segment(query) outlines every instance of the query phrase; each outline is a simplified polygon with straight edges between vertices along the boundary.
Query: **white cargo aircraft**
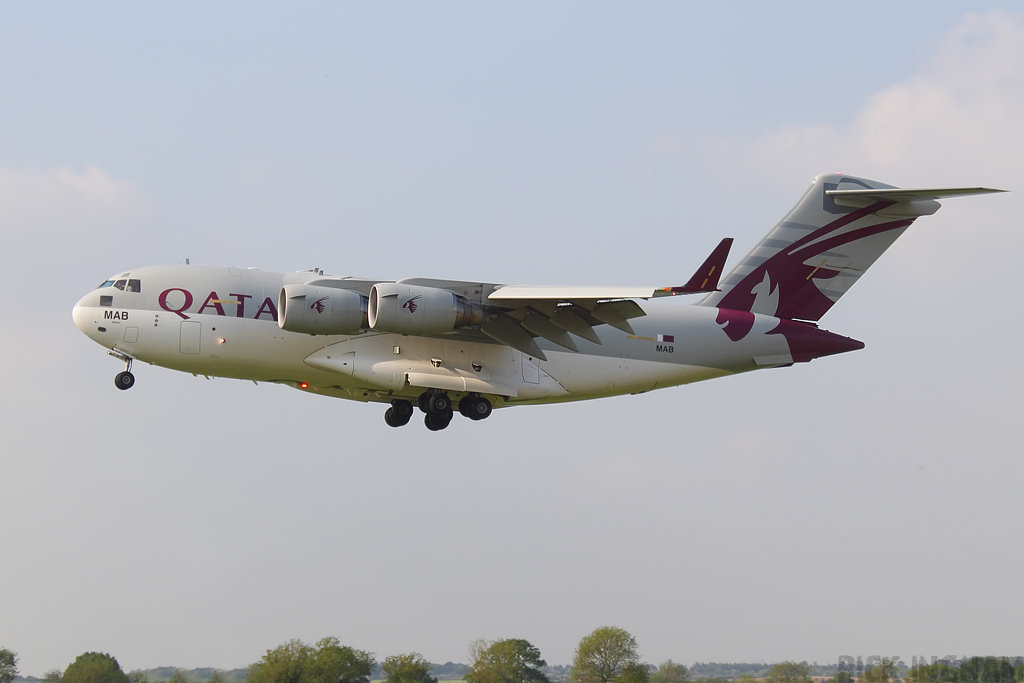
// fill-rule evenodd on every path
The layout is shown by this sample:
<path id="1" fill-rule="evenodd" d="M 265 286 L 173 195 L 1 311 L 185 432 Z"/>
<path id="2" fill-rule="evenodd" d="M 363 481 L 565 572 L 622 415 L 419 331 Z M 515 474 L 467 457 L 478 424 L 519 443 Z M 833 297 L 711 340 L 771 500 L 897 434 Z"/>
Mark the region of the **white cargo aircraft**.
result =
<path id="1" fill-rule="evenodd" d="M 763 368 L 778 367 L 863 348 L 864 343 L 820 329 L 817 322 L 918 216 L 934 214 L 942 197 L 1000 192 L 985 188 L 903 189 L 856 177 L 834 174 L 819 176 L 789 214 L 718 284 L 732 240 L 724 238 L 685 285 L 673 287 L 524 286 L 418 278 L 397 281 L 331 276 L 318 269 L 288 274 L 251 269 L 182 265 L 139 268 L 109 278 L 75 305 L 72 316 L 79 329 L 126 365 L 114 381 L 119 390 L 132 388 L 134 360 L 196 374 L 278 383 L 328 396 L 389 404 L 384 421 L 393 428 L 408 424 L 417 404 L 432 432 L 449 426 L 455 404 L 461 414 L 475 421 L 488 417 L 494 407 L 563 402 L 650 391 Z M 691 307 L 658 306 L 658 297 L 703 293 L 704 297 Z"/>

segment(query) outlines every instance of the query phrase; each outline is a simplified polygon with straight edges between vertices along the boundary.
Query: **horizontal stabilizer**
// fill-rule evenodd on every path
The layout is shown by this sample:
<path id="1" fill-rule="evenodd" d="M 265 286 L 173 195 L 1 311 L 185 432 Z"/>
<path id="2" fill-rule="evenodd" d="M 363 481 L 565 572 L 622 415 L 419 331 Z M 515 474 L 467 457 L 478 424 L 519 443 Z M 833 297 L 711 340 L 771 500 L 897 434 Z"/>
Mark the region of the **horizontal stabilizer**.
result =
<path id="1" fill-rule="evenodd" d="M 826 190 L 825 194 L 834 197 L 859 197 L 879 200 L 891 200 L 896 201 L 929 199 L 933 200 L 951 197 L 1005 192 L 1005 190 L 994 189 L 981 187 L 971 188 L 952 188 L 904 189 L 899 188 L 869 189 Z"/>
<path id="2" fill-rule="evenodd" d="M 825 194 L 833 200 L 837 206 L 855 208 L 866 208 L 881 202 L 891 202 L 888 207 L 878 208 L 877 214 L 884 217 L 911 218 L 934 214 L 941 206 L 937 200 L 950 197 L 967 196 L 1003 192 L 1002 190 L 979 187 L 972 188 L 951 188 L 909 189 L 893 188 L 826 190 Z"/>

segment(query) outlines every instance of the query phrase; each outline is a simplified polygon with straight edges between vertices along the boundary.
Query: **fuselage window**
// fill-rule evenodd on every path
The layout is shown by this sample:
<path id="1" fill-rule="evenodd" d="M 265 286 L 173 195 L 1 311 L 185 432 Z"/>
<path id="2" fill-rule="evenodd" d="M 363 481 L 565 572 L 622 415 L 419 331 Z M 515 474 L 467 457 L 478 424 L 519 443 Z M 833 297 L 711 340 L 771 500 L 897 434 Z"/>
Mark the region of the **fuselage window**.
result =
<path id="1" fill-rule="evenodd" d="M 124 290 L 127 281 L 125 280 L 117 280 L 113 285 L 113 287 L 119 290 Z"/>
<path id="2" fill-rule="evenodd" d="M 109 295 L 101 295 L 100 300 L 100 306 L 107 307 L 112 307 L 113 296 Z"/>
<path id="3" fill-rule="evenodd" d="M 101 283 L 102 284 L 97 287 L 99 288 L 103 288 L 112 286 L 114 284 L 114 280 L 106 280 L 105 282 Z"/>
<path id="4" fill-rule="evenodd" d="M 140 280 L 136 279 L 128 279 L 126 291 L 130 292 L 134 292 L 138 293 L 141 292 L 141 284 Z"/>

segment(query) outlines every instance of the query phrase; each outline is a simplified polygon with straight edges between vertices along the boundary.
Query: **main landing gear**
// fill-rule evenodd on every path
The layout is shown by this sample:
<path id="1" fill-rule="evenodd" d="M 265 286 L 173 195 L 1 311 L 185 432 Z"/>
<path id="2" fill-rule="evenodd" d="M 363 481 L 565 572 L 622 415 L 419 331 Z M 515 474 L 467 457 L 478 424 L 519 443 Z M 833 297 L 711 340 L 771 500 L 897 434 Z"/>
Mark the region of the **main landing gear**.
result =
<path id="1" fill-rule="evenodd" d="M 131 373 L 132 361 L 130 357 L 119 354 L 114 356 L 125 361 L 125 370 L 115 376 L 114 383 L 117 388 L 121 390 L 126 390 L 131 388 L 135 382 L 135 376 Z"/>
<path id="2" fill-rule="evenodd" d="M 454 414 L 451 400 L 446 393 L 436 390 L 429 390 L 418 396 L 417 403 L 419 408 L 425 415 L 424 422 L 429 431 L 440 431 L 449 426 Z M 460 414 L 475 421 L 484 419 L 492 413 L 492 405 L 489 400 L 476 394 L 470 394 L 459 401 L 458 408 Z M 413 411 L 412 403 L 403 399 L 394 399 L 384 417 L 386 423 L 393 427 L 403 426 L 410 421 Z"/>
<path id="3" fill-rule="evenodd" d="M 413 409 L 412 405 L 408 400 L 396 399 L 391 402 L 391 407 L 386 411 L 384 419 L 387 424 L 392 427 L 399 427 L 408 424 L 413 414 Z"/>

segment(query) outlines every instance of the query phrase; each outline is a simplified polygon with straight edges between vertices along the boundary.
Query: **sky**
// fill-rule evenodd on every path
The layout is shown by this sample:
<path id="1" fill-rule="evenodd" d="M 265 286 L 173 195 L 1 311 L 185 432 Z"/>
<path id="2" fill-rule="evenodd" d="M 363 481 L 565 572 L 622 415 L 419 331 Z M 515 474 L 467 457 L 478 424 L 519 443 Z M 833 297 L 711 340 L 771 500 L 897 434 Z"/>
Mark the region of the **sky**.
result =
<path id="1" fill-rule="evenodd" d="M 635 634 L 644 661 L 837 661 L 839 656 L 1019 655 L 1024 504 L 1019 426 L 1024 382 L 1019 257 L 1024 245 L 1024 14 L 1014 2 L 798 3 L 452 3 L 7 3 L 0 11 L 0 262 L 7 285 L 0 331 L 0 644 L 19 653 L 22 673 L 39 676 L 87 651 L 110 652 L 126 667 L 243 667 L 285 640 L 331 637 L 383 657 L 416 650 L 433 662 L 464 661 L 472 639 L 526 638 L 552 663 L 569 663 L 579 639 L 600 625 L 617 625 Z M 723 236 L 736 238 L 733 264 L 795 203 L 815 175 L 836 170 L 905 187 L 989 185 L 1011 193 L 946 201 L 937 215 L 920 219 L 822 321 L 822 327 L 865 341 L 865 350 L 795 366 L 629 397 L 496 412 L 486 423 L 455 420 L 446 432 L 386 428 L 380 408 L 142 365 L 128 394 L 111 384 L 119 365 L 75 328 L 73 303 L 112 273 L 147 265 L 185 262 L 395 278 L 420 276 L 526 284 L 673 284 L 685 279 Z"/>

